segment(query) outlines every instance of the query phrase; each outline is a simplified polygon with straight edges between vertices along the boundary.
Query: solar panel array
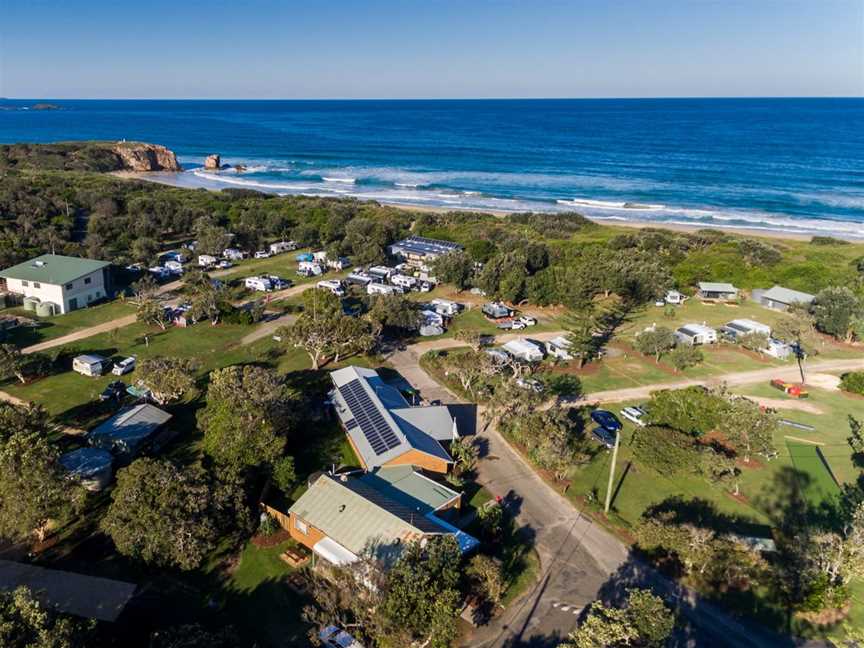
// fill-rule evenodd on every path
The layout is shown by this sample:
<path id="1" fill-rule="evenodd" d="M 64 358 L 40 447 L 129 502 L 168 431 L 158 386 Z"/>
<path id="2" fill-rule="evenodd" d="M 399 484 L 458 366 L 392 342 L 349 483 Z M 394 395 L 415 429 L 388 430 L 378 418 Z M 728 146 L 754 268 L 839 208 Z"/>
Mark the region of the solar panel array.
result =
<path id="1" fill-rule="evenodd" d="M 400 445 L 400 441 L 357 378 L 338 388 L 340 393 L 364 436 L 369 443 L 376 455 L 380 455 Z"/>

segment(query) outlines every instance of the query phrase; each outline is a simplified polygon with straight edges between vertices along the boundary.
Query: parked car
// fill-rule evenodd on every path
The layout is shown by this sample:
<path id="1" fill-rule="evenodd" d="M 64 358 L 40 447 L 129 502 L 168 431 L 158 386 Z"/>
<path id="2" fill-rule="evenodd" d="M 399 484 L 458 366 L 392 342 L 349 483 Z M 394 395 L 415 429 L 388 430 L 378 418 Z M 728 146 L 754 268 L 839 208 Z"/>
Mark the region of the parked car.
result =
<path id="1" fill-rule="evenodd" d="M 115 363 L 112 369 L 112 374 L 119 376 L 132 372 L 135 368 L 136 364 L 136 358 L 133 356 L 129 356 Z"/>
<path id="2" fill-rule="evenodd" d="M 216 266 L 221 269 L 228 269 L 232 267 L 233 267 L 233 263 L 226 259 L 224 259 L 217 262 Z"/>
<path id="3" fill-rule="evenodd" d="M 111 400 L 120 400 L 126 392 L 127 385 L 122 381 L 113 381 L 107 385 L 105 389 L 100 393 L 99 398 L 100 401 L 105 402 Z"/>
<path id="4" fill-rule="evenodd" d="M 347 632 L 336 626 L 327 626 L 319 632 L 319 640 L 325 648 L 365 648 L 362 644 L 355 639 Z"/>
<path id="5" fill-rule="evenodd" d="M 254 257 L 256 259 L 263 259 L 270 258 L 271 254 L 269 251 L 265 250 L 260 250 L 255 252 Z"/>
<path id="6" fill-rule="evenodd" d="M 592 420 L 600 426 L 610 432 L 614 433 L 622 429 L 622 424 L 613 413 L 606 410 L 594 410 L 590 415 Z"/>
<path id="7" fill-rule="evenodd" d="M 592 436 L 600 443 L 610 449 L 614 447 L 616 434 L 602 427 L 598 427 L 592 430 Z"/>
<path id="8" fill-rule="evenodd" d="M 537 324 L 536 318 L 526 315 L 521 315 L 517 321 L 522 323 L 525 326 L 533 326 Z"/>
<path id="9" fill-rule="evenodd" d="M 517 386 L 521 388 L 534 391 L 536 393 L 542 393 L 545 389 L 543 383 L 538 380 L 530 378 L 519 378 L 515 381 Z"/>
<path id="10" fill-rule="evenodd" d="M 633 406 L 631 407 L 626 407 L 620 411 L 620 415 L 634 424 L 640 427 L 646 427 L 645 417 L 647 413 L 644 408 L 637 406 Z"/>

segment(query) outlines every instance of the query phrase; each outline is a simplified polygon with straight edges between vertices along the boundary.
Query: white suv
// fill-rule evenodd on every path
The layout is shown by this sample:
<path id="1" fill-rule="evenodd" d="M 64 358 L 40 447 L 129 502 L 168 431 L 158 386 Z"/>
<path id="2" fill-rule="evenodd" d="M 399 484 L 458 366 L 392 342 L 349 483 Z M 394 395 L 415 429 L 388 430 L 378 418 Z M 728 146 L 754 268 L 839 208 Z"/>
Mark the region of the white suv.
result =
<path id="1" fill-rule="evenodd" d="M 647 413 L 642 407 L 636 406 L 626 407 L 620 411 L 621 416 L 639 427 L 646 427 L 645 417 Z"/>

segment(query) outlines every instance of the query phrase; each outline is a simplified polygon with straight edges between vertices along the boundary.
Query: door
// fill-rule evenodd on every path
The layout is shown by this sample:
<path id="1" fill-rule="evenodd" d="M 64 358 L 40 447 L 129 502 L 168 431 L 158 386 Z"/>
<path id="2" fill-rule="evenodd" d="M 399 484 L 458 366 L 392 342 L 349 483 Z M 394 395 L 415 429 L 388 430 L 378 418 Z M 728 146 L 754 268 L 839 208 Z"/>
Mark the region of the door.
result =
<path id="1" fill-rule="evenodd" d="M 70 298 L 69 301 L 69 309 L 70 311 L 75 310 L 78 308 L 78 302 L 77 297 L 75 298 Z"/>

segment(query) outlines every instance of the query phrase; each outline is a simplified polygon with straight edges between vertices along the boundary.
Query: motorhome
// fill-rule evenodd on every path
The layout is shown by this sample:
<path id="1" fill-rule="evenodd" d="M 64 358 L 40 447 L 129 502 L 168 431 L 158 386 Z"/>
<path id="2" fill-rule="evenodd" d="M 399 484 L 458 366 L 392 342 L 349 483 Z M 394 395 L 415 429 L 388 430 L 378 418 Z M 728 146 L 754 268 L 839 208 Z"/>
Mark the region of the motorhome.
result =
<path id="1" fill-rule="evenodd" d="M 343 297 L 345 295 L 345 291 L 340 280 L 322 280 L 317 283 L 317 287 L 328 290 L 335 295 L 339 297 Z"/>

